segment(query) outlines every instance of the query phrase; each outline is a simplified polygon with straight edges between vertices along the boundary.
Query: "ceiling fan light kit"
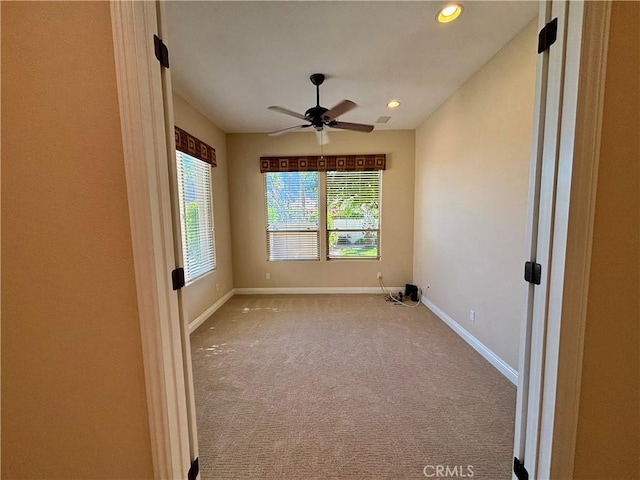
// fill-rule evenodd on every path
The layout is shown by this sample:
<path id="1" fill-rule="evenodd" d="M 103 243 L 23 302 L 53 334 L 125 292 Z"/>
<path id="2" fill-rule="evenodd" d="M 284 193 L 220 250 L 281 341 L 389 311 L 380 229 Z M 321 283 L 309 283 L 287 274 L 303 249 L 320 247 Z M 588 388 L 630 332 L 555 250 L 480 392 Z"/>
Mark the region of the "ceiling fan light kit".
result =
<path id="1" fill-rule="evenodd" d="M 309 108 L 304 115 L 279 106 L 270 106 L 269 109 L 281 113 L 309 122 L 309 123 L 286 128 L 269 133 L 269 135 L 274 136 L 293 131 L 312 127 L 318 132 L 322 132 L 326 127 L 368 133 L 374 129 L 373 125 L 337 121 L 337 118 L 351 110 L 357 106 L 354 102 L 345 99 L 330 109 L 320 106 L 320 97 L 319 88 L 323 83 L 326 77 L 321 73 L 315 73 L 310 76 L 310 81 L 316 88 L 316 106 Z M 321 144 L 326 142 L 326 135 L 318 135 L 318 139 Z"/>

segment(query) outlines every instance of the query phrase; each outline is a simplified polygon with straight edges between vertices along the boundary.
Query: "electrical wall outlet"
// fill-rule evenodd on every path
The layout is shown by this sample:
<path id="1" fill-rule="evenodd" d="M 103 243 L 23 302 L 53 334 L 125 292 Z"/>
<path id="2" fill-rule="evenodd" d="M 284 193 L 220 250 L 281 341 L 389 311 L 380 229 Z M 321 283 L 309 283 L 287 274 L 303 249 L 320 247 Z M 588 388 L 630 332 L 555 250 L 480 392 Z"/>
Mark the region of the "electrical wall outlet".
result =
<path id="1" fill-rule="evenodd" d="M 270 272 L 269 274 L 268 271 L 265 275 L 265 279 L 268 280 L 272 279 L 271 278 Z"/>
<path id="2" fill-rule="evenodd" d="M 381 272 L 377 272 L 376 277 L 378 279 L 382 279 L 382 274 Z"/>
<path id="3" fill-rule="evenodd" d="M 476 321 L 475 320 L 476 312 L 474 310 L 470 310 L 469 315 L 469 319 L 472 323 Z"/>

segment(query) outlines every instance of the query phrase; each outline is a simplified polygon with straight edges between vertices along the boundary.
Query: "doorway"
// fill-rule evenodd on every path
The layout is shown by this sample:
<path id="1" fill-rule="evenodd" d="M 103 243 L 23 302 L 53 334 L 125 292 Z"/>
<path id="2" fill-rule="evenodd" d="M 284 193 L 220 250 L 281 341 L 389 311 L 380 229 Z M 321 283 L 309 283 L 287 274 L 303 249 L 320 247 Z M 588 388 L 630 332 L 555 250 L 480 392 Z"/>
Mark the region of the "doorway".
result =
<path id="1" fill-rule="evenodd" d="M 582 13 L 580 13 L 580 17 L 576 22 L 577 27 L 578 26 L 580 31 L 577 34 L 577 40 L 580 40 L 580 36 L 582 32 Z M 579 61 L 574 58 L 575 61 L 577 61 L 577 65 L 573 65 L 574 68 L 575 66 L 575 72 L 579 71 L 578 67 L 579 63 Z M 547 340 L 548 339 L 544 338 L 542 339 L 541 339 L 543 346 Z M 561 64 L 564 64 L 565 60 L 563 55 L 563 57 L 561 60 Z M 562 282 L 558 287 L 558 288 L 562 289 Z M 571 48 L 568 48 L 569 52 L 572 52 Z M 571 171 L 571 165 L 569 165 L 569 171 Z M 544 322 L 542 323 L 546 325 L 546 321 L 542 321 Z M 576 38 L 571 39 L 575 42 Z M 553 402 L 552 405 L 555 405 L 555 402 Z M 534 456 L 535 459 L 538 456 Z M 552 418 L 553 416 L 553 411 L 552 413 Z M 562 30 L 561 28 L 561 32 L 562 34 Z M 557 257 L 558 256 L 554 257 L 557 258 Z M 568 12 L 571 13 L 573 12 Z"/>

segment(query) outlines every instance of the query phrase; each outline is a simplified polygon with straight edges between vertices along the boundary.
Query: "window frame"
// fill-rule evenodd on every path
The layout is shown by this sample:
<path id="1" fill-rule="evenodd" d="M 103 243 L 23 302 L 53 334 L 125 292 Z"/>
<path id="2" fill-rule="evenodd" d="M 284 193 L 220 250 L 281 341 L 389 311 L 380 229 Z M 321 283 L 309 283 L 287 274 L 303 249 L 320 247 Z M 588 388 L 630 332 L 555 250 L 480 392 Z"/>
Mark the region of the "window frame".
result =
<path id="1" fill-rule="evenodd" d="M 273 171 L 263 171 L 264 204 L 265 220 L 264 226 L 265 230 L 266 262 L 295 262 L 322 261 L 321 251 L 324 251 L 324 260 L 333 262 L 338 261 L 380 261 L 382 256 L 382 231 L 383 169 L 375 170 L 378 175 L 378 227 L 370 229 L 329 229 L 327 211 L 328 207 L 327 178 L 328 171 L 306 171 L 302 172 L 292 171 L 281 172 Z M 267 175 L 275 173 L 315 173 L 317 177 L 318 193 L 317 200 L 318 218 L 316 230 L 269 230 L 269 206 L 267 192 Z M 283 232 L 300 233 L 315 231 L 317 235 L 318 254 L 316 258 L 283 258 L 271 259 L 270 234 L 274 232 Z M 338 231 L 343 232 L 372 232 L 377 234 L 377 256 L 354 256 L 334 257 L 330 256 L 330 234 Z M 362 170 L 341 172 L 342 173 L 361 173 Z"/>
<path id="2" fill-rule="evenodd" d="M 182 259 L 185 276 L 185 284 L 189 284 L 217 270 L 217 262 L 215 234 L 212 165 L 184 152 L 176 150 L 176 175 L 178 190 L 178 196 L 180 220 L 180 230 L 182 249 Z M 199 218 L 198 223 L 198 246 L 207 255 L 211 256 L 199 264 L 201 265 L 193 271 L 189 259 L 190 254 L 187 233 L 186 218 L 188 214 L 185 204 L 185 186 L 183 178 L 184 172 L 184 160 L 193 161 L 200 173 L 206 171 L 206 178 L 199 179 L 198 188 L 202 188 L 205 198 L 207 212 L 204 222 Z M 203 232 L 208 234 L 205 236 L 200 236 Z M 203 223 L 205 228 L 200 228 Z M 210 239 L 206 237 L 210 234 Z"/>
<path id="3" fill-rule="evenodd" d="M 381 257 L 382 196 L 382 170 L 366 171 L 346 171 L 337 173 L 347 174 L 376 173 L 378 176 L 378 208 L 377 223 L 378 227 L 374 229 L 343 229 L 329 228 L 328 222 L 329 196 L 328 188 L 329 189 L 328 172 L 324 172 L 324 222 L 326 249 L 325 253 L 327 261 L 339 261 L 343 260 L 350 261 L 358 260 L 365 261 L 380 261 Z M 330 247 L 330 234 L 339 232 L 345 233 L 376 232 L 376 256 L 331 256 Z"/>
<path id="4" fill-rule="evenodd" d="M 264 196 L 266 244 L 267 262 L 312 262 L 321 260 L 321 226 L 322 222 L 320 205 L 322 204 L 321 191 L 322 193 L 320 172 L 316 171 L 302 172 L 264 172 L 263 176 Z M 293 173 L 310 173 L 315 174 L 317 191 L 316 196 L 316 212 L 317 220 L 315 229 L 311 228 L 299 229 L 270 229 L 269 214 L 268 179 L 268 175 L 279 174 L 291 174 Z M 272 251 L 273 251 L 271 239 L 273 234 L 279 233 L 285 235 L 289 234 L 293 235 L 298 234 L 310 233 L 315 231 L 316 256 L 312 258 L 272 258 Z"/>

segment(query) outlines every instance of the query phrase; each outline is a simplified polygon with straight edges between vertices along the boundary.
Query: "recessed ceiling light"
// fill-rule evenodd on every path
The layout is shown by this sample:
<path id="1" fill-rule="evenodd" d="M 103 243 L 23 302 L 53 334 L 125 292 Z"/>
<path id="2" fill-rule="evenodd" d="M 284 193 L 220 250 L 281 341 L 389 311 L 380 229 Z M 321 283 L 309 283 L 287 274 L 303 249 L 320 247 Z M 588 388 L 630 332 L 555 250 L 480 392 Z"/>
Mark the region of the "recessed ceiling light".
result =
<path id="1" fill-rule="evenodd" d="M 396 107 L 400 106 L 400 102 L 395 100 L 391 101 L 387 104 L 388 109 L 389 108 L 398 108 Z"/>
<path id="2" fill-rule="evenodd" d="M 443 23 L 447 23 L 451 22 L 460 16 L 462 12 L 462 6 L 458 4 L 449 4 L 440 10 L 436 18 L 438 22 Z"/>

